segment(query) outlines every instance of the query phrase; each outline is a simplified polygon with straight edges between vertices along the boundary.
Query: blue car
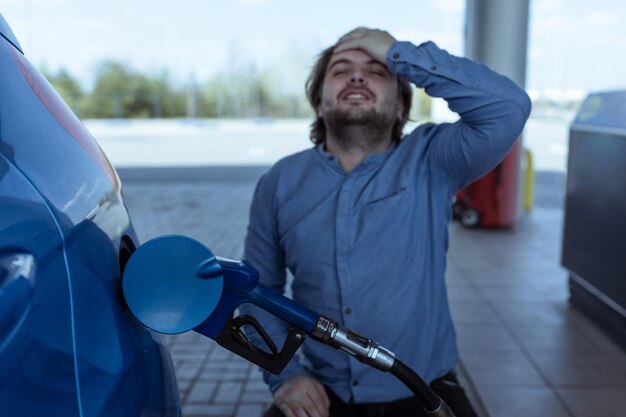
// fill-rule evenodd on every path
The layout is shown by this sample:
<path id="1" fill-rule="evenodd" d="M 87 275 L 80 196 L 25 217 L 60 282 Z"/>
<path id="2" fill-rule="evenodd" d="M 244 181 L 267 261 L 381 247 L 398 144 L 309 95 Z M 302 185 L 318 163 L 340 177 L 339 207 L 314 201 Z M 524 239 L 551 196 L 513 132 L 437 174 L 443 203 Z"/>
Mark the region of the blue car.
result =
<path id="1" fill-rule="evenodd" d="M 121 416 L 176 416 L 180 414 L 178 393 L 171 357 L 160 337 L 144 328 L 134 319 L 122 297 L 121 274 L 130 256 L 139 243 L 123 200 L 117 174 L 91 135 L 39 72 L 30 64 L 6 21 L 0 17 L 0 416 L 88 417 Z"/>

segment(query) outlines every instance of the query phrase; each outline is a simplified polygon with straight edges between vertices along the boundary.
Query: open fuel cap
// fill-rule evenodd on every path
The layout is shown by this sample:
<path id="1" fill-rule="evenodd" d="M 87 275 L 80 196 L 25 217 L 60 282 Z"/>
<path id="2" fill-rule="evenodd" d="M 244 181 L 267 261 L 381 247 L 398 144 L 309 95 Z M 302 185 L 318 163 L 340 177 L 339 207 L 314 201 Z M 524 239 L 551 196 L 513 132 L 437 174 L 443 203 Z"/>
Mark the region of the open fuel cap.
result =
<path id="1" fill-rule="evenodd" d="M 186 236 L 170 235 L 155 238 L 141 245 L 130 258 L 125 268 L 122 281 L 123 293 L 130 310 L 143 325 L 160 333 L 171 334 L 181 333 L 195 328 L 211 315 L 220 300 L 223 287 L 223 279 L 220 266 L 211 250 L 199 242 Z M 198 269 L 212 271 L 202 277 L 198 275 Z"/>

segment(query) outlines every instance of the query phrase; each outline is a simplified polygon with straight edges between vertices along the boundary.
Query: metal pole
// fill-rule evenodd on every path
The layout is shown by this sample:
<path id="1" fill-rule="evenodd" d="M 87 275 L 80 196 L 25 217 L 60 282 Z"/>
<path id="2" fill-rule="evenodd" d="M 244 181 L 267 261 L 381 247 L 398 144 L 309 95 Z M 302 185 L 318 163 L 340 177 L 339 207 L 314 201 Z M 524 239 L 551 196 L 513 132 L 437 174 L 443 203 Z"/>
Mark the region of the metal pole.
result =
<path id="1" fill-rule="evenodd" d="M 465 55 L 470 58 L 483 63 L 500 73 L 505 75 L 524 87 L 526 79 L 526 66 L 529 8 L 529 0 L 466 0 Z"/>
<path id="2" fill-rule="evenodd" d="M 485 64 L 496 71 L 510 78 L 521 86 L 525 88 L 526 76 L 529 0 L 466 0 L 465 55 L 469 58 Z M 492 199 L 489 204 L 483 201 L 480 225 L 491 227 L 510 227 L 516 222 L 521 208 L 520 190 L 523 189 L 522 184 L 521 166 L 522 144 L 520 139 L 513 146 L 509 153 L 500 165 L 475 183 L 476 188 L 485 189 L 498 188 L 492 190 Z"/>

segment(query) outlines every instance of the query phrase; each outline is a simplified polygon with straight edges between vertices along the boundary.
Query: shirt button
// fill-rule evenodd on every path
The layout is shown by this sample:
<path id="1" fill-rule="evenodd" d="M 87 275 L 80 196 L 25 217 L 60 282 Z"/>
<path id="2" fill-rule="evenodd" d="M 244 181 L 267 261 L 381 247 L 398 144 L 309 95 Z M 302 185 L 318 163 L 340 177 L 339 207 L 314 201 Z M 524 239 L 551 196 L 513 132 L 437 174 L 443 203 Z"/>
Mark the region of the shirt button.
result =
<path id="1" fill-rule="evenodd" d="M 346 308 L 344 311 L 346 315 L 350 315 L 352 313 L 352 309 L 350 308 Z"/>
<path id="2" fill-rule="evenodd" d="M 329 155 L 327 159 L 330 161 L 333 161 L 334 160 L 334 156 L 333 155 Z"/>
<path id="3" fill-rule="evenodd" d="M 395 53 L 391 56 L 395 59 L 398 59 L 400 57 L 399 53 Z"/>
<path id="4" fill-rule="evenodd" d="M 437 66 L 435 65 L 433 65 L 429 68 L 433 71 L 437 70 Z"/>
<path id="5" fill-rule="evenodd" d="M 354 380 L 352 383 L 353 386 L 357 386 L 359 385 L 359 381 L 358 380 Z"/>

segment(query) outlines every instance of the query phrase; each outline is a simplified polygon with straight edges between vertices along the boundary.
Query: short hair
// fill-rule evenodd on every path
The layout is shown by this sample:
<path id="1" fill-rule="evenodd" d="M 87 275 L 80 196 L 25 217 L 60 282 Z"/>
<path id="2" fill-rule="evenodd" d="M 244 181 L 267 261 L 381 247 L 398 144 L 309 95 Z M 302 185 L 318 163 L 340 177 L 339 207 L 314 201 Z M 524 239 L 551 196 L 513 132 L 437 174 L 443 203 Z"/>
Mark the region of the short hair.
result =
<path id="1" fill-rule="evenodd" d="M 315 112 L 315 121 L 311 124 L 310 135 L 311 140 L 315 145 L 325 143 L 326 139 L 326 127 L 323 120 L 316 112 L 321 104 L 322 90 L 327 68 L 333 54 L 336 45 L 324 49 L 318 56 L 317 60 L 312 68 L 305 85 L 306 94 L 308 100 Z M 412 102 L 412 90 L 410 84 L 405 78 L 398 76 L 397 78 L 399 90 L 399 95 L 403 105 L 403 111 L 401 117 L 394 125 L 392 131 L 392 141 L 398 143 L 401 139 L 404 126 L 409 119 L 409 114 Z"/>

